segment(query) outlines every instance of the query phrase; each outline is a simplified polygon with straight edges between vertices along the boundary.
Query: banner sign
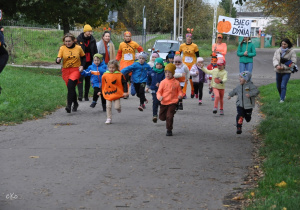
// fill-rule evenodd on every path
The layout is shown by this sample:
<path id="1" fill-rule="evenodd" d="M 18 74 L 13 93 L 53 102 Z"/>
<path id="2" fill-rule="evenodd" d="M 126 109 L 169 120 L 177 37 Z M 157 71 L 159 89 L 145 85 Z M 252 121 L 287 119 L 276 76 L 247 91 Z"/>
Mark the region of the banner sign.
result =
<path id="1" fill-rule="evenodd" d="M 223 16 L 219 16 L 217 28 L 218 32 L 221 33 L 237 36 L 250 37 L 251 29 L 251 24 L 252 20 L 251 19 L 233 18 Z"/>
<path id="2" fill-rule="evenodd" d="M 2 19 L 2 10 L 0 8 L 0 22 Z"/>

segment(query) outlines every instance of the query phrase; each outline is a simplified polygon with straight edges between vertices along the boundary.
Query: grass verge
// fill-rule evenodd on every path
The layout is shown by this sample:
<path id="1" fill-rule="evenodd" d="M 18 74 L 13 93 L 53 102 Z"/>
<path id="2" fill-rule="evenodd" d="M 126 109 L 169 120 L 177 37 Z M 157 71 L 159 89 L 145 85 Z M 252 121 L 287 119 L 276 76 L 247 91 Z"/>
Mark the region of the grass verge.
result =
<path id="1" fill-rule="evenodd" d="M 40 118 L 47 114 L 66 104 L 66 97 L 67 91 L 65 84 L 60 75 L 60 70 L 53 69 L 23 68 L 14 67 L 10 66 L 6 66 L 0 77 L 0 84 L 3 89 L 0 98 L 0 125 L 12 125 L 26 120 L 30 120 Z"/>
<path id="2" fill-rule="evenodd" d="M 299 93 L 300 80 L 291 80 L 288 84 L 287 96 L 284 103 L 279 103 L 279 96 L 276 88 L 276 84 L 272 84 L 260 87 L 261 104 L 262 102 L 261 110 L 266 116 L 260 124 L 258 129 L 263 141 L 263 145 L 260 149 L 260 156 L 264 157 L 262 168 L 265 175 L 258 183 L 258 188 L 255 189 L 255 195 L 252 199 L 252 203 L 246 208 L 249 209 L 300 209 L 300 130 L 298 126 L 300 125 L 300 99 L 300 91 Z M 278 183 L 283 183 L 282 186 Z"/>

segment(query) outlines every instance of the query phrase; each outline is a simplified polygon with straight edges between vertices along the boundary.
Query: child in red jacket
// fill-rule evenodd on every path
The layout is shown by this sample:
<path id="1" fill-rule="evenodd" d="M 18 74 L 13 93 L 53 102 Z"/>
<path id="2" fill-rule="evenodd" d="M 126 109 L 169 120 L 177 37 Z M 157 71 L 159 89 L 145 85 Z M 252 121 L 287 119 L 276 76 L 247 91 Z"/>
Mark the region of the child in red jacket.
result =
<path id="1" fill-rule="evenodd" d="M 174 64 L 170 63 L 166 65 L 165 70 L 165 79 L 160 83 L 159 88 L 157 92 L 157 98 L 161 103 L 159 115 L 159 119 L 163 121 L 166 121 L 166 125 L 167 131 L 166 136 L 172 136 L 173 124 L 174 115 L 176 112 L 176 107 L 179 99 L 182 99 L 183 95 L 183 93 L 180 86 L 179 81 L 174 78 L 175 71 L 176 67 Z"/>

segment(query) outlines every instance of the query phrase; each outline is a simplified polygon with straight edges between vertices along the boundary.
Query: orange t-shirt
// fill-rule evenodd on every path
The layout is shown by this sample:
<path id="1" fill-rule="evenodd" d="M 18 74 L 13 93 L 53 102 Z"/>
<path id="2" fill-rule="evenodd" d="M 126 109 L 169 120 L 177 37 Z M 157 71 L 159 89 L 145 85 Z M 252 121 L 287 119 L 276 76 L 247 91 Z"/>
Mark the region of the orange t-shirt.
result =
<path id="1" fill-rule="evenodd" d="M 221 53 L 223 56 L 223 57 L 225 61 L 225 56 L 227 53 L 227 45 L 226 43 L 222 43 L 220 44 L 214 43 L 212 46 L 212 51 L 213 53 L 215 49 L 216 51 Z"/>
<path id="2" fill-rule="evenodd" d="M 134 62 L 135 58 L 135 50 L 139 51 L 137 52 L 142 52 L 143 50 L 143 48 L 137 43 L 133 41 L 128 42 L 130 43 L 126 43 L 124 42 L 120 43 L 119 48 L 116 59 L 117 60 L 132 61 Z"/>
<path id="3" fill-rule="evenodd" d="M 77 45 L 76 44 L 74 48 L 68 48 L 65 45 L 61 46 L 57 57 L 62 58 L 63 60 L 63 68 L 77 67 L 81 66 L 81 62 L 80 58 L 84 56 L 85 54 L 81 47 L 82 46 Z"/>

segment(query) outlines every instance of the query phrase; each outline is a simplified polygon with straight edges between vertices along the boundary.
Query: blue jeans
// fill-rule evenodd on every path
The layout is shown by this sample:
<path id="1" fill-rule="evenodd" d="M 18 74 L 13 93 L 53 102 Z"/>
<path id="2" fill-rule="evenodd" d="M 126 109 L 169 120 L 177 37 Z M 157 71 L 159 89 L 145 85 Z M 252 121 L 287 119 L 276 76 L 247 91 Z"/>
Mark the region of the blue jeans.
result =
<path id="1" fill-rule="evenodd" d="M 248 72 L 252 73 L 253 65 L 253 63 L 239 63 L 239 65 L 240 73 L 244 71 L 250 71 Z"/>
<path id="2" fill-rule="evenodd" d="M 280 96 L 280 100 L 283 100 L 284 102 L 286 94 L 287 84 L 290 78 L 291 74 L 289 73 L 277 73 L 276 71 L 276 78 L 277 88 Z"/>
<path id="3" fill-rule="evenodd" d="M 153 116 L 158 116 L 158 108 L 160 104 L 160 102 L 157 98 L 156 93 L 152 93 L 153 101 Z"/>

